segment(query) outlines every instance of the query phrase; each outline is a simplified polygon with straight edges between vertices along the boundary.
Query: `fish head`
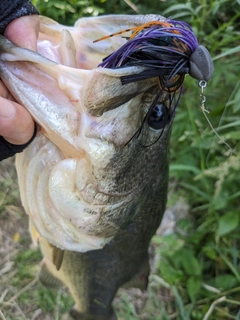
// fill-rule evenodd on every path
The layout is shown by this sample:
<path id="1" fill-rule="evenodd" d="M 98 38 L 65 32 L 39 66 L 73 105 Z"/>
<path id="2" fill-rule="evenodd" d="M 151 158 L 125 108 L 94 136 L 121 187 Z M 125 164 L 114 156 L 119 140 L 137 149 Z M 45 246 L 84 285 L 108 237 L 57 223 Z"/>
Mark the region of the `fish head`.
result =
<path id="1" fill-rule="evenodd" d="M 64 250 L 78 251 L 83 252 L 102 248 L 117 234 L 124 231 L 148 206 L 152 206 L 152 214 L 158 216 L 159 223 L 163 213 L 166 201 L 168 174 L 168 152 L 173 110 L 172 95 L 160 90 L 157 77 L 122 85 L 122 78 L 144 72 L 143 66 L 128 66 L 112 69 L 97 67 L 103 59 L 128 41 L 123 37 L 112 37 L 94 44 L 93 40 L 120 30 L 138 26 L 145 22 L 152 21 L 156 16 L 146 16 L 110 16 L 78 19 L 74 27 L 66 27 L 58 24 L 47 18 L 42 19 L 37 53 L 17 47 L 3 37 L 0 38 L 0 70 L 1 78 L 17 101 L 26 107 L 36 121 L 38 128 L 37 136 L 24 152 L 18 155 L 16 164 L 22 202 L 34 229 L 50 243 Z"/>

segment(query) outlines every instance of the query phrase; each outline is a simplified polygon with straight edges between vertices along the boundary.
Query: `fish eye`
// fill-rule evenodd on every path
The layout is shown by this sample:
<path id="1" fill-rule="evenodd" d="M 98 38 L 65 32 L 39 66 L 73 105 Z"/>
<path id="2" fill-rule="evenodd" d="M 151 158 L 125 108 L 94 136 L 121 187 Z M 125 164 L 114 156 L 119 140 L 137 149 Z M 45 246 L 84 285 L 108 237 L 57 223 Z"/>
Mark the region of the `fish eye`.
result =
<path id="1" fill-rule="evenodd" d="M 150 112 L 150 113 L 147 120 L 148 122 L 149 127 L 155 130 L 159 130 L 164 128 L 168 121 L 169 117 L 169 111 L 166 105 L 164 104 L 158 104 L 154 106 Z"/>

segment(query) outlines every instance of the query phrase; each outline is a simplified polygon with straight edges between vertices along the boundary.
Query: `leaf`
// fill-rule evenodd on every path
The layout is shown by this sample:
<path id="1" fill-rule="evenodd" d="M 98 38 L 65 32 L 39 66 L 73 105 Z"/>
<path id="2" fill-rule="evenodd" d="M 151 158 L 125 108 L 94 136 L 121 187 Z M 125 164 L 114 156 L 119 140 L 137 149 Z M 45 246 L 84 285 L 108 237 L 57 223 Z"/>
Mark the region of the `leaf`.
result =
<path id="1" fill-rule="evenodd" d="M 192 191 L 194 193 L 201 196 L 204 200 L 210 201 L 211 199 L 210 200 L 211 195 L 207 194 L 209 193 L 204 192 L 200 189 L 199 188 L 194 186 L 194 185 L 187 183 L 181 182 L 180 185 L 185 188 Z"/>
<path id="2" fill-rule="evenodd" d="M 240 283 L 240 275 L 238 271 L 234 265 L 220 249 L 219 247 L 215 247 L 216 250 L 219 254 L 225 263 L 237 279 Z"/>
<path id="3" fill-rule="evenodd" d="M 181 255 L 182 265 L 185 271 L 188 275 L 197 276 L 201 275 L 201 268 L 199 263 L 197 259 L 194 255 L 192 251 L 190 250 L 184 249 L 186 250 L 182 250 L 179 254 Z"/>
<path id="4" fill-rule="evenodd" d="M 181 270 L 177 270 L 176 268 L 173 268 L 167 259 L 162 258 L 159 263 L 159 267 L 161 275 L 164 280 L 171 285 L 172 285 L 182 280 L 183 274 Z"/>
<path id="5" fill-rule="evenodd" d="M 229 233 L 238 227 L 239 223 L 239 214 L 235 212 L 229 212 L 231 213 L 227 213 L 220 217 L 218 221 L 218 234 L 220 237 Z"/>
<path id="6" fill-rule="evenodd" d="M 177 164 L 172 164 L 174 165 L 170 165 L 170 172 L 177 171 L 183 171 L 192 172 L 196 174 L 196 175 L 201 174 L 201 171 L 197 167 L 189 165 Z"/>
<path id="7" fill-rule="evenodd" d="M 238 282 L 235 276 L 230 274 L 221 274 L 223 275 L 218 275 L 214 280 L 214 286 L 220 289 L 221 290 L 227 290 L 235 286 L 237 286 Z"/>
<path id="8" fill-rule="evenodd" d="M 201 280 L 197 277 L 195 277 L 191 276 L 187 281 L 187 291 L 189 298 L 190 296 L 191 301 L 194 301 L 196 297 L 196 296 L 200 290 L 201 286 Z"/>
<path id="9" fill-rule="evenodd" d="M 168 14 L 175 12 L 173 11 L 177 11 L 179 12 L 180 10 L 181 14 L 184 10 L 186 10 L 186 14 L 190 15 L 190 13 L 194 10 L 191 8 L 191 4 L 187 4 L 189 3 L 185 4 L 179 4 L 173 5 L 171 6 L 162 13 L 164 15 L 162 16 L 170 15 Z"/>
<path id="10" fill-rule="evenodd" d="M 162 255 L 169 257 L 173 256 L 174 254 L 184 246 L 184 240 L 177 238 L 178 237 L 174 234 L 168 234 L 170 235 L 159 236 L 155 236 L 152 241 L 153 241 L 153 243 L 158 245 L 158 252 Z"/>
<path id="11" fill-rule="evenodd" d="M 13 241 L 16 243 L 18 243 L 20 239 L 20 234 L 17 232 L 16 232 L 13 237 Z"/>
<path id="12" fill-rule="evenodd" d="M 237 126 L 240 125 L 240 120 L 235 120 L 237 121 L 232 121 L 231 123 L 224 125 L 218 127 L 218 131 L 224 130 L 224 129 Z"/>
<path id="13" fill-rule="evenodd" d="M 214 261 L 216 261 L 217 257 L 217 256 L 216 252 L 212 246 L 204 246 L 202 250 L 206 255 L 208 258 Z"/>
<path id="14" fill-rule="evenodd" d="M 212 59 L 213 61 L 219 59 L 228 55 L 229 55 L 240 52 L 240 45 L 238 46 L 237 46 L 233 48 L 229 49 L 222 53 L 216 56 Z"/>
<path id="15" fill-rule="evenodd" d="M 229 139 L 240 140 L 240 132 L 233 131 L 229 131 L 228 133 L 227 131 L 226 138 Z"/>

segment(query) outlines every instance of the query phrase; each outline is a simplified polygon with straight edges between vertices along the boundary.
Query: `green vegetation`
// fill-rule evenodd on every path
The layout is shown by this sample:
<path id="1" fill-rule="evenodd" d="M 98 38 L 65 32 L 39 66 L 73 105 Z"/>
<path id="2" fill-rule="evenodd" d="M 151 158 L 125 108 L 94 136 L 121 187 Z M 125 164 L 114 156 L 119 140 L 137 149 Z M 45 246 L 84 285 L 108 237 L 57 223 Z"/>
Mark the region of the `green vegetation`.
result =
<path id="1" fill-rule="evenodd" d="M 205 108 L 211 112 L 206 115 L 221 138 L 220 140 L 208 123 L 201 109 L 200 89 L 197 82 L 188 76 L 186 77 L 183 94 L 175 116 L 171 144 L 170 191 L 168 207 L 173 206 L 181 197 L 190 205 L 189 216 L 178 221 L 175 233 L 165 236 L 155 236 L 152 242 L 155 254 L 161 256 L 150 279 L 148 299 L 139 316 L 135 302 L 141 297 L 134 297 L 123 291 L 119 292 L 115 305 L 120 319 L 129 320 L 141 319 L 154 320 L 182 319 L 189 320 L 240 319 L 240 156 L 239 150 L 240 130 L 240 0 L 161 1 L 137 0 L 88 0 L 34 0 L 41 13 L 70 26 L 78 17 L 102 14 L 112 14 L 157 13 L 187 22 L 192 26 L 200 42 L 209 49 L 214 60 L 215 72 L 204 93 L 206 100 Z M 45 292 L 40 285 L 35 286 L 31 298 L 37 306 L 45 311 L 51 311 L 56 319 L 56 299 L 60 303 L 61 311 L 66 311 L 71 304 L 65 292 L 59 299 L 59 293 Z M 34 279 L 32 267 L 25 273 L 20 264 L 34 264 L 35 259 L 41 260 L 35 252 L 28 251 L 16 257 L 19 268 L 19 274 L 15 274 L 11 281 L 11 285 L 25 284 L 29 278 Z M 14 188 L 8 198 L 0 192 L 0 215 L 7 214 L 5 209 L 17 195 Z M 9 187 L 7 177 L 1 181 L 1 190 Z M 26 319 L 20 316 L 15 319 Z M 24 250 L 23 244 L 20 249 Z"/>

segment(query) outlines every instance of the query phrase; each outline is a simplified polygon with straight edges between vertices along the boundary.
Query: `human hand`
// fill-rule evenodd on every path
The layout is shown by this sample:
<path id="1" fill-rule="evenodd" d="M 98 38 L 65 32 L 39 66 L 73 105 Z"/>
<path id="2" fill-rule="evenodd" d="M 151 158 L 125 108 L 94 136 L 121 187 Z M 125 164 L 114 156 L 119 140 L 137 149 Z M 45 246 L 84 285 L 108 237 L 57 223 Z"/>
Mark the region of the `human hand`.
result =
<path id="1" fill-rule="evenodd" d="M 18 145 L 22 145 L 28 142 L 32 138 L 34 131 L 35 126 L 32 117 L 24 107 L 15 102 L 13 98 L 2 82 L 0 80 L 0 134 L 4 139 L 12 144 Z M 17 19 L 11 22 L 7 27 L 3 35 L 18 46 L 30 49 L 36 51 L 37 45 L 37 40 L 39 29 L 39 24 L 40 24 L 38 15 L 33 15 L 29 16 L 24 16 Z"/>

